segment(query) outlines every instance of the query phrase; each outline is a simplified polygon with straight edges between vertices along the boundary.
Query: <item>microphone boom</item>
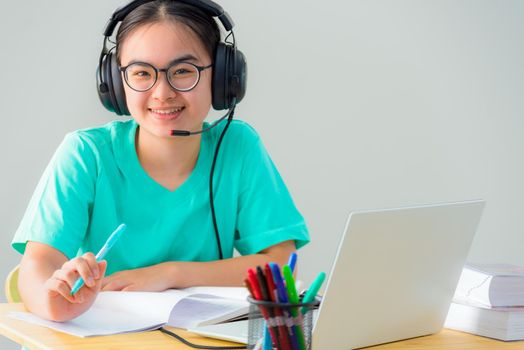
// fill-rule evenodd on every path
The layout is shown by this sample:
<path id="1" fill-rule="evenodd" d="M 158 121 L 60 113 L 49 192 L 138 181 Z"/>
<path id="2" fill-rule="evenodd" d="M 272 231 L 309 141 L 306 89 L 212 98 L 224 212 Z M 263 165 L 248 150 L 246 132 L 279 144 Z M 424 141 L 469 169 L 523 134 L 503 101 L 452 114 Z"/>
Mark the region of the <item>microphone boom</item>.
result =
<path id="1" fill-rule="evenodd" d="M 229 117 L 234 109 L 234 107 L 233 107 L 223 116 L 214 122 L 209 126 L 206 128 L 202 129 L 198 131 L 178 130 L 171 130 L 171 135 L 174 136 L 188 136 L 200 134 L 206 132 L 210 130 L 216 126 L 227 117 Z"/>

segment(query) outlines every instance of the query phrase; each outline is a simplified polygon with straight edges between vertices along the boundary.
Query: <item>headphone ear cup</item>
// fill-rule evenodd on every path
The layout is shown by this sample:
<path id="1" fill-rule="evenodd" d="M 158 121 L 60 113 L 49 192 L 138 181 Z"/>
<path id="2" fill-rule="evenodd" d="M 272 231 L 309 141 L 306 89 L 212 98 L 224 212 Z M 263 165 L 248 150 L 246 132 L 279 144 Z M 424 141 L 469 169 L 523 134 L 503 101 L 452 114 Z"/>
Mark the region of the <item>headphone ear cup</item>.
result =
<path id="1" fill-rule="evenodd" d="M 233 55 L 233 59 L 231 60 L 233 64 L 232 70 L 233 74 L 231 77 L 230 87 L 232 95 L 236 97 L 236 103 L 239 103 L 243 98 L 245 96 L 247 84 L 247 65 L 246 61 L 245 56 L 242 52 L 238 50 L 234 50 Z"/>
<path id="2" fill-rule="evenodd" d="M 226 94 L 227 90 L 227 81 L 226 77 L 227 69 L 227 55 L 226 44 L 219 42 L 216 49 L 214 63 L 213 67 L 212 88 L 212 105 L 215 110 L 222 110 L 228 108 L 227 98 Z"/>
<path id="3" fill-rule="evenodd" d="M 127 107 L 125 92 L 121 72 L 118 65 L 116 55 L 111 52 L 111 61 L 110 59 L 111 65 L 110 70 L 112 81 L 112 85 L 113 89 L 112 90 L 118 111 L 120 111 L 116 113 L 119 115 L 125 115 L 129 116 L 130 114 Z"/>
<path id="4" fill-rule="evenodd" d="M 247 66 L 244 54 L 240 51 L 236 49 L 231 45 L 220 42 L 217 46 L 215 57 L 212 86 L 212 100 L 213 108 L 217 110 L 228 109 L 232 107 L 233 101 L 235 98 L 238 104 L 243 98 L 246 90 L 247 72 Z"/>
<path id="5" fill-rule="evenodd" d="M 96 71 L 96 86 L 99 98 L 103 106 L 109 111 L 114 112 L 115 108 L 114 105 L 114 101 L 112 101 L 111 95 L 109 91 L 108 80 L 106 76 L 107 68 L 107 64 L 108 66 L 107 60 L 108 56 L 104 55 L 101 59 L 101 61 Z"/>
<path id="6" fill-rule="evenodd" d="M 243 99 L 246 92 L 247 70 L 246 58 L 242 52 L 238 50 L 232 45 L 219 42 L 215 55 L 215 63 L 213 69 L 213 83 L 212 87 L 213 95 L 213 108 L 217 110 L 233 108 L 233 103 L 238 103 Z"/>
<path id="7" fill-rule="evenodd" d="M 116 60 L 116 56 L 111 52 L 102 58 L 102 61 L 100 66 L 97 71 L 97 89 L 100 100 L 104 107 L 110 111 L 115 113 L 118 115 L 129 115 L 126 102 L 124 89 L 120 71 Z M 101 70 L 100 75 L 98 70 Z M 102 81 L 99 81 L 101 76 Z"/>

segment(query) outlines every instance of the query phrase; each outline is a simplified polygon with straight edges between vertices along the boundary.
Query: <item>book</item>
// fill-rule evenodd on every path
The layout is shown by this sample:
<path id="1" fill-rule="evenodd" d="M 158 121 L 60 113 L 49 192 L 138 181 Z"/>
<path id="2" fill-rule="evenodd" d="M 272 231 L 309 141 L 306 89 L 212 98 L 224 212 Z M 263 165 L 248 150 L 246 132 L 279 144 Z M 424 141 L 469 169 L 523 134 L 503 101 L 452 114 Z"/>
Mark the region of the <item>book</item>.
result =
<path id="1" fill-rule="evenodd" d="M 229 321 L 247 316 L 249 308 L 247 300 L 248 292 L 246 288 L 240 287 L 193 287 L 179 290 L 172 289 L 162 292 L 100 292 L 90 309 L 76 318 L 66 322 L 55 322 L 43 319 L 28 312 L 12 312 L 8 316 L 21 320 L 80 337 L 85 337 L 152 330 L 167 325 L 184 329 Z"/>
<path id="2" fill-rule="evenodd" d="M 464 267 L 456 289 L 454 299 L 459 300 L 463 300 L 489 307 L 501 307 L 524 306 L 524 267 L 507 264 L 466 264 Z"/>
<path id="3" fill-rule="evenodd" d="M 445 322 L 444 327 L 483 336 L 506 341 L 524 340 L 524 307 L 511 307 L 489 308 L 463 303 L 452 302 Z"/>

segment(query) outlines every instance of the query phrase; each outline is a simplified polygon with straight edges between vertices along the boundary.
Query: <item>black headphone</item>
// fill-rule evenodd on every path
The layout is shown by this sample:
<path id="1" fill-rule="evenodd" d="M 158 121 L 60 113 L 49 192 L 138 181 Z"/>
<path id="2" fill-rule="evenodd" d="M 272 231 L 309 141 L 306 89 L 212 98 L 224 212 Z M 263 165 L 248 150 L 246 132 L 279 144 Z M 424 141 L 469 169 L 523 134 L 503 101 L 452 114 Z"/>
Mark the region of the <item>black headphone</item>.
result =
<path id="1" fill-rule="evenodd" d="M 212 84 L 212 105 L 215 110 L 231 109 L 244 97 L 246 89 L 247 67 L 244 54 L 236 48 L 232 29 L 234 24 L 228 13 L 223 10 L 221 6 L 210 0 L 175 0 L 195 7 L 212 17 L 217 17 L 225 29 L 233 35 L 233 43 L 225 42 L 219 42 L 214 54 Z M 129 115 L 121 73 L 117 62 L 116 55 L 113 51 L 114 47 L 108 49 L 107 44 L 116 26 L 120 22 L 131 12 L 138 7 L 154 0 L 135 0 L 115 10 L 108 22 L 103 33 L 105 38 L 97 69 L 97 89 L 100 100 L 106 109 L 119 115 Z"/>

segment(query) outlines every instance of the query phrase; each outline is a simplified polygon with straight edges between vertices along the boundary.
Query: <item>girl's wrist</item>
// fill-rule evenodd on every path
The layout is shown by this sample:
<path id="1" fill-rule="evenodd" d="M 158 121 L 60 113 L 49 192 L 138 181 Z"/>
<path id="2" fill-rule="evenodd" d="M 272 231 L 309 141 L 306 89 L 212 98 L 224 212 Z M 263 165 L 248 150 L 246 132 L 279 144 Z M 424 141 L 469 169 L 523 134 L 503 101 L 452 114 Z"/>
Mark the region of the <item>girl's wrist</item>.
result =
<path id="1" fill-rule="evenodd" d="M 180 286 L 184 285 L 183 276 L 180 267 L 179 263 L 172 261 L 169 262 L 161 263 L 162 269 L 161 275 L 166 279 L 167 283 L 167 289 L 176 288 L 183 288 Z"/>

